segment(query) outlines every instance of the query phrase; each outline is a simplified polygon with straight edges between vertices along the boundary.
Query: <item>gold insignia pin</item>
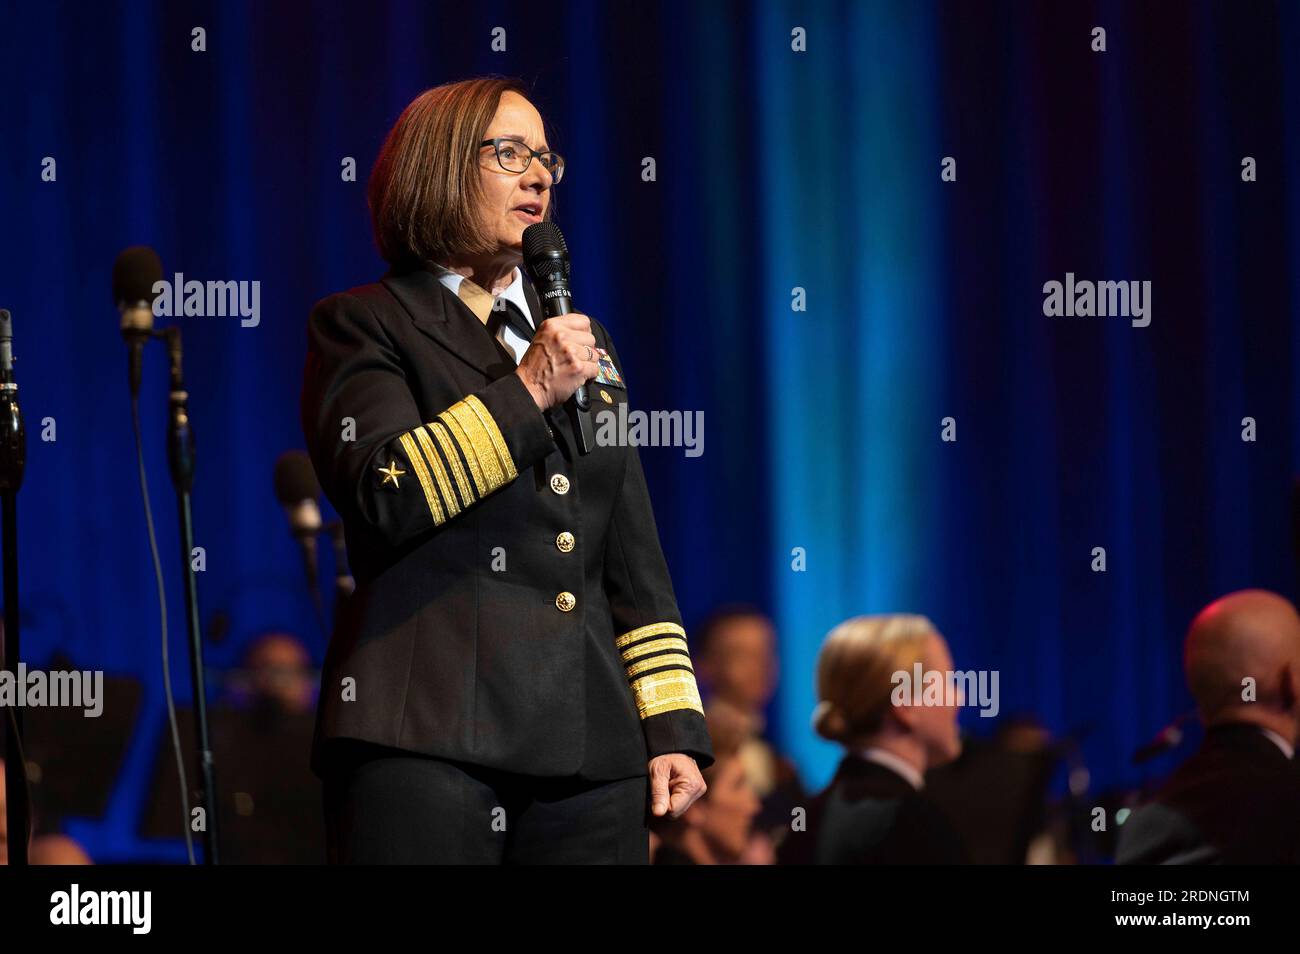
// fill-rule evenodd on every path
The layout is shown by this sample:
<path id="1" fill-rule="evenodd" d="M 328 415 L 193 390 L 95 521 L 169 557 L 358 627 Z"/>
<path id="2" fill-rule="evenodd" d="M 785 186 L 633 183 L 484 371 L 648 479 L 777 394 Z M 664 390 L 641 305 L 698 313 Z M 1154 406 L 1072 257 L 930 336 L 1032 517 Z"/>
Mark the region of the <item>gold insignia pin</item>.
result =
<path id="1" fill-rule="evenodd" d="M 395 489 L 400 489 L 399 480 L 400 476 L 405 476 L 407 472 L 399 467 L 395 459 L 389 461 L 388 468 L 378 468 L 378 472 L 384 476 L 381 486 L 386 485 L 391 482 Z"/>

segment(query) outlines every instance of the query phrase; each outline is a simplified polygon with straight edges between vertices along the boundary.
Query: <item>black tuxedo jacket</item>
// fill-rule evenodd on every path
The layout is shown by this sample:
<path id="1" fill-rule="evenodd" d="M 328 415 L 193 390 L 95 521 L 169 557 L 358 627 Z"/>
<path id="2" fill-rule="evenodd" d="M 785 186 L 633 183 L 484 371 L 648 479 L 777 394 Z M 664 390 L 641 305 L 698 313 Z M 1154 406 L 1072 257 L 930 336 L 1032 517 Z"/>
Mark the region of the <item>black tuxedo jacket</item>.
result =
<path id="1" fill-rule="evenodd" d="M 955 864 L 967 862 L 966 850 L 946 817 L 904 779 L 886 767 L 851 754 L 843 758 L 829 787 L 809 802 L 805 830 L 788 832 L 777 855 L 779 864 L 843 864 L 866 865 Z"/>
<path id="2" fill-rule="evenodd" d="M 647 757 L 683 751 L 704 767 L 714 760 L 685 639 L 637 451 L 629 446 L 599 446 L 586 456 L 577 454 L 568 417 L 560 408 L 542 414 L 514 371 L 517 365 L 463 302 L 428 271 L 419 269 L 331 296 L 316 304 L 310 318 L 301 416 L 309 452 L 324 492 L 341 516 L 357 588 L 341 611 L 324 663 L 312 765 L 322 773 L 333 739 L 350 739 L 522 774 L 610 779 L 645 774 Z M 592 382 L 592 412 L 626 403 L 625 388 Z M 593 332 L 622 375 L 622 364 L 605 329 L 593 320 Z M 537 293 L 523 277 L 535 324 L 543 317 Z"/>
<path id="3" fill-rule="evenodd" d="M 1198 751 L 1175 771 L 1150 802 L 1134 812 L 1120 829 L 1116 860 L 1120 864 L 1300 864 L 1300 768 L 1254 725 L 1232 724 L 1210 727 Z"/>

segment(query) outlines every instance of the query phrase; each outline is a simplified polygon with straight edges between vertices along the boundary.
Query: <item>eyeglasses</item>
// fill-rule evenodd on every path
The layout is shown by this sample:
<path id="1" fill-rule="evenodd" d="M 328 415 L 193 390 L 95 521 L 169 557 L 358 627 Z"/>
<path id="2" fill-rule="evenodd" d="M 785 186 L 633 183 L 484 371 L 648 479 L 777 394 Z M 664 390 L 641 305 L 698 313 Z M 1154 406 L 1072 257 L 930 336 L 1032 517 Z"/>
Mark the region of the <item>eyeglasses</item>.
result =
<path id="1" fill-rule="evenodd" d="M 563 157 L 553 151 L 537 152 L 525 143 L 517 139 L 498 137 L 481 141 L 480 148 L 493 145 L 498 163 L 505 171 L 518 174 L 526 170 L 534 157 L 540 159 L 543 165 L 551 175 L 553 184 L 558 184 L 562 178 L 565 165 Z"/>

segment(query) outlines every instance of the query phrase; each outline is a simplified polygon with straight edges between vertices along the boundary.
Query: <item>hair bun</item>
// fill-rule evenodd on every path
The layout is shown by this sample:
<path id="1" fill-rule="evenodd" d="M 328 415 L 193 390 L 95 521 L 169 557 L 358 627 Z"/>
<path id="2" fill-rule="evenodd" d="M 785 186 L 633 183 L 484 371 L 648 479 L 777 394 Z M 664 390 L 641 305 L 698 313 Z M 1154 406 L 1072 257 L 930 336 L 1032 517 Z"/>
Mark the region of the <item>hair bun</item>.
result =
<path id="1" fill-rule="evenodd" d="M 832 742 L 842 742 L 848 730 L 847 721 L 843 712 L 832 702 L 828 700 L 823 700 L 818 703 L 813 712 L 812 721 L 813 728 L 818 734 Z"/>

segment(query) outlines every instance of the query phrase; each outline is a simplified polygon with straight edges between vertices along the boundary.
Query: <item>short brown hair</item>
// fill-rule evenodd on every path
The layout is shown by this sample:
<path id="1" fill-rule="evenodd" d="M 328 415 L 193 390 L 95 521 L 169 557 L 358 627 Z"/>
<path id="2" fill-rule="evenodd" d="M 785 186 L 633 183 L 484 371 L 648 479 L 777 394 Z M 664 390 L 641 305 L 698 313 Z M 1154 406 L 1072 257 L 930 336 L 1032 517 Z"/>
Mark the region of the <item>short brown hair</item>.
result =
<path id="1" fill-rule="evenodd" d="M 496 247 L 482 229 L 476 216 L 482 194 L 479 170 L 479 146 L 506 90 L 530 98 L 521 80 L 494 75 L 444 84 L 424 91 L 405 108 L 387 136 L 373 168 L 368 185 L 368 200 L 375 240 L 381 256 L 394 267 L 411 268 L 457 256 L 490 254 Z M 549 203 L 545 218 L 552 217 Z"/>

